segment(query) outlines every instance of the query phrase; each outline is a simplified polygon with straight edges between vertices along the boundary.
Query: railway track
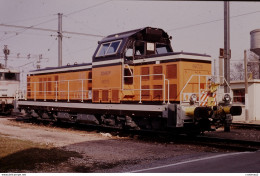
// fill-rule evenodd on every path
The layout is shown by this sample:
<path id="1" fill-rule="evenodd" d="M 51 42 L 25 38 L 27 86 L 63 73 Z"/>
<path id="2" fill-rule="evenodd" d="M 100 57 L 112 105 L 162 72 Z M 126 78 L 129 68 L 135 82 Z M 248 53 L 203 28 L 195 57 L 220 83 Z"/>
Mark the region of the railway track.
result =
<path id="1" fill-rule="evenodd" d="M 167 132 L 142 131 L 132 130 L 122 130 L 115 128 L 107 127 L 103 127 L 90 125 L 71 123 L 59 123 L 49 120 L 27 119 L 21 116 L 18 116 L 14 119 L 17 121 L 21 121 L 27 123 L 32 123 L 37 125 L 41 125 L 56 126 L 63 128 L 69 128 L 73 130 L 90 131 L 100 132 L 105 133 L 109 133 L 113 136 L 122 136 L 147 142 L 153 142 L 167 144 L 173 144 L 171 143 L 181 144 L 205 146 L 228 150 L 235 151 L 256 151 L 260 149 L 260 141 L 242 140 L 228 138 L 210 137 L 204 135 L 192 136 L 184 134 L 174 134 Z"/>
<path id="2" fill-rule="evenodd" d="M 236 123 L 232 123 L 232 127 L 244 129 L 253 129 L 260 130 L 260 124 L 250 124 Z"/>
<path id="3" fill-rule="evenodd" d="M 232 150 L 239 151 L 256 151 L 260 149 L 260 142 L 256 141 L 243 140 L 231 139 L 224 138 L 210 137 L 201 136 L 197 136 L 192 138 L 188 137 L 182 139 L 182 142 L 191 143 L 198 145 L 204 145 L 219 148 Z"/>
<path id="4" fill-rule="evenodd" d="M 139 132 L 138 140 L 139 139 L 146 141 L 149 141 L 161 143 L 167 143 L 186 144 L 191 145 L 206 146 L 211 147 L 228 150 L 235 151 L 255 151 L 260 150 L 260 141 L 246 140 L 242 140 L 227 138 L 214 137 L 210 137 L 203 135 L 192 136 L 184 134 L 177 134 L 173 135 L 168 133 L 157 133 L 151 132 L 149 136 L 149 132 L 141 133 Z"/>

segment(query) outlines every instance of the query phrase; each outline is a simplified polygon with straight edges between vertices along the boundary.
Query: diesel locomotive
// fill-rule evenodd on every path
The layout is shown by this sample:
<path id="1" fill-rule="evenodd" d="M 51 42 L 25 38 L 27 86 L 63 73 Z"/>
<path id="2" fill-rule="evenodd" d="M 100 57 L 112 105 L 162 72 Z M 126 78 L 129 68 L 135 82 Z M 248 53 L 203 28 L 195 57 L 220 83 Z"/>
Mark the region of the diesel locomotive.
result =
<path id="1" fill-rule="evenodd" d="M 221 126 L 228 130 L 232 121 L 232 117 L 241 114 L 241 106 L 234 106 L 232 103 L 232 92 L 225 94 L 222 88 L 224 85 L 228 86 L 223 78 L 216 78 L 211 75 L 211 58 L 209 55 L 183 52 L 174 52 L 171 46 L 171 37 L 163 29 L 148 27 L 110 35 L 99 41 L 91 63 L 70 65 L 66 66 L 48 68 L 31 71 L 27 76 L 27 91 L 26 100 L 18 100 L 18 108 L 24 111 L 34 118 L 49 119 L 61 121 L 69 121 L 116 128 L 120 128 L 162 131 L 181 129 L 192 130 L 198 132 L 215 129 Z"/>

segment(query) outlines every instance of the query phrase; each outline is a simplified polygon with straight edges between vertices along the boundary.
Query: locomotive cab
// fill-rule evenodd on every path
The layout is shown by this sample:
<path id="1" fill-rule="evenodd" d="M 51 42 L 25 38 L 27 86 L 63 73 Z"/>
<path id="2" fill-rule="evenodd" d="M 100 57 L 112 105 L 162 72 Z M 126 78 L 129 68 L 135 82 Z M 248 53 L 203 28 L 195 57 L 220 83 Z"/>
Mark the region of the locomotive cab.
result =
<path id="1" fill-rule="evenodd" d="M 117 103 L 134 102 L 154 104 L 170 102 L 180 102 L 180 92 L 184 85 L 191 75 L 196 74 L 200 74 L 211 75 L 211 57 L 207 55 L 179 52 L 173 52 L 170 41 L 171 37 L 161 29 L 148 27 L 144 28 L 116 34 L 110 35 L 101 40 L 94 54 L 92 63 L 93 79 L 93 102 L 98 103 Z M 192 89 L 197 89 L 198 86 L 193 85 Z M 204 80 L 201 85 L 205 84 Z"/>
<path id="2" fill-rule="evenodd" d="M 119 58 L 124 58 L 125 63 L 133 63 L 133 60 L 145 58 L 150 57 L 153 55 L 161 54 L 165 54 L 173 52 L 170 42 L 171 37 L 165 32 L 161 29 L 147 27 L 145 28 L 139 29 L 122 33 L 114 34 L 108 36 L 99 42 L 99 45 L 93 57 L 93 62 L 97 62 L 101 60 L 109 60 Z"/>
<path id="3" fill-rule="evenodd" d="M 171 37 L 169 37 L 167 33 L 166 33 L 160 29 L 158 29 L 146 28 L 146 29 L 136 35 L 132 36 L 129 40 L 126 47 L 124 55 L 125 61 L 125 63 L 129 64 L 133 64 L 133 60 L 151 57 L 152 55 L 165 54 L 173 52 L 170 42 Z"/>

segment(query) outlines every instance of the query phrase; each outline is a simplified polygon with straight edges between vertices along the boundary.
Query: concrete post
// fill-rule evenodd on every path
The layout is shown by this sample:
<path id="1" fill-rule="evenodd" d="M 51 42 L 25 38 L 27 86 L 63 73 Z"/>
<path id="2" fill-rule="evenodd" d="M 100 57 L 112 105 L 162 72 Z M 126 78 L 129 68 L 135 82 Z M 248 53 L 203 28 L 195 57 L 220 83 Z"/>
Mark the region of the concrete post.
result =
<path id="1" fill-rule="evenodd" d="M 62 15 L 64 14 L 58 13 L 58 65 L 59 67 L 62 66 L 62 36 L 63 38 L 62 31 Z"/>
<path id="2" fill-rule="evenodd" d="M 245 76 L 245 122 L 248 123 L 249 123 L 249 108 L 248 93 L 248 84 L 247 69 L 247 61 L 246 50 L 244 50 L 244 61 L 245 73 L 244 78 Z"/>

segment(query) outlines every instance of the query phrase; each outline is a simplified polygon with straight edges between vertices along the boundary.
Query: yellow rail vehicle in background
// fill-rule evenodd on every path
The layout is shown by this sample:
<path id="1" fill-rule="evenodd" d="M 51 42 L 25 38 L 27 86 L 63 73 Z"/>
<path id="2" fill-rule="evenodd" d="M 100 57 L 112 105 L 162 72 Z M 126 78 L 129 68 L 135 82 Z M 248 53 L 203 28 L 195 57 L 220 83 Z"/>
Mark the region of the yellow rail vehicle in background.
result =
<path id="1" fill-rule="evenodd" d="M 183 52 L 173 52 L 170 42 L 171 37 L 162 29 L 147 27 L 145 28 L 110 35 L 99 41 L 98 46 L 93 56 L 92 63 L 50 68 L 32 71 L 28 74 L 27 81 L 27 98 L 18 102 L 18 106 L 37 118 L 50 118 L 56 120 L 65 120 L 91 123 L 96 125 L 109 126 L 124 128 L 147 129 L 152 130 L 187 129 L 195 129 L 199 131 L 211 130 L 213 125 L 217 127 L 224 125 L 228 128 L 232 120 L 231 116 L 241 114 L 241 106 L 231 106 L 232 94 L 223 95 L 221 87 L 224 83 L 214 84 L 224 79 L 211 78 L 211 58 L 209 55 Z M 215 84 L 214 91 L 210 93 L 209 88 Z M 226 101 L 225 97 L 229 96 L 230 100 Z"/>

